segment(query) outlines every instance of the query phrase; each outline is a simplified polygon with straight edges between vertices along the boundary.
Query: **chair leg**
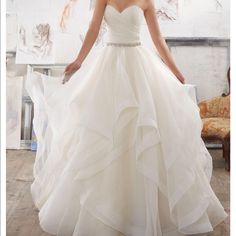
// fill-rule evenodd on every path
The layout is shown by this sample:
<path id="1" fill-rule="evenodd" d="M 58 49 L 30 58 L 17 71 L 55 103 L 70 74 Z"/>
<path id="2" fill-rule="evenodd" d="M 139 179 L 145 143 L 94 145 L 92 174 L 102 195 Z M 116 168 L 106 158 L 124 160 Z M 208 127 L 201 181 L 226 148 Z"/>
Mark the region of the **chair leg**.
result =
<path id="1" fill-rule="evenodd" d="M 223 143 L 223 156 L 225 160 L 225 169 L 228 171 L 230 171 L 230 140 L 228 139 L 226 140 L 224 140 Z"/>

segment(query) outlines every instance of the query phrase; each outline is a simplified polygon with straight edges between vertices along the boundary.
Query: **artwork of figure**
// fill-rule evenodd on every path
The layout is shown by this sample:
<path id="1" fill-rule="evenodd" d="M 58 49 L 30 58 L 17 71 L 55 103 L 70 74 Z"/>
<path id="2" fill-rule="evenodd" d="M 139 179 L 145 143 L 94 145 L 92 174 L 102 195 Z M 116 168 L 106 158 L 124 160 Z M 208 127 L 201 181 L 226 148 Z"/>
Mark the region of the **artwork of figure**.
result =
<path id="1" fill-rule="evenodd" d="M 69 2 L 65 5 L 60 19 L 60 23 L 59 24 L 61 28 L 63 31 L 66 30 L 66 25 L 71 13 L 71 12 L 75 6 L 75 5 L 77 1 L 78 0 L 69 0 Z"/>
<path id="2" fill-rule="evenodd" d="M 24 51 L 22 52 L 27 52 L 26 37 L 26 31 L 23 25 L 22 24 L 19 28 L 18 35 L 19 36 L 18 40 L 19 50 Z"/>
<path id="3" fill-rule="evenodd" d="M 19 40 L 18 42 L 19 48 L 22 52 L 34 55 L 38 58 L 40 58 L 49 57 L 51 52 L 52 46 L 52 42 L 50 38 L 50 25 L 48 24 L 37 24 L 32 30 L 32 41 L 31 43 L 27 43 L 26 38 L 26 30 L 22 24 L 19 28 Z"/>
<path id="4" fill-rule="evenodd" d="M 94 2 L 86 0 L 61 0 L 57 2 L 57 6 L 58 5 L 55 16 L 56 21 L 54 46 L 55 56 L 55 63 L 68 63 L 72 61 L 76 57 L 83 42 L 90 23 L 92 17 L 93 11 Z M 99 49 L 104 45 L 106 33 L 107 32 L 105 22 L 103 22 L 97 39 L 92 51 Z M 70 47 L 66 46 L 70 44 Z"/>
<path id="5" fill-rule="evenodd" d="M 54 59 L 53 46 L 54 42 L 53 33 L 54 33 L 53 20 L 49 17 L 49 13 L 45 12 L 29 13 L 20 12 L 18 15 L 18 21 L 17 40 L 16 63 L 19 64 L 49 64 L 54 63 Z"/>
<path id="6" fill-rule="evenodd" d="M 22 90 L 23 78 L 21 77 L 15 77 L 13 78 L 7 78 L 6 83 L 7 88 L 6 105 L 6 144 L 7 148 L 20 149 L 21 121 L 22 97 Z M 14 96 L 11 95 L 14 94 Z"/>
<path id="7" fill-rule="evenodd" d="M 174 21 L 178 19 L 178 13 L 179 7 L 178 0 L 157 0 L 157 8 L 156 13 L 159 19 L 159 20 L 166 21 Z"/>
<path id="8" fill-rule="evenodd" d="M 216 9 L 220 9 L 219 8 L 221 9 L 223 7 L 222 3 L 222 0 L 215 0 L 216 2 Z"/>
<path id="9" fill-rule="evenodd" d="M 60 29 L 62 33 L 78 33 L 78 28 L 82 26 L 79 25 L 83 25 L 83 26 L 87 25 L 88 21 L 90 7 L 90 3 L 86 0 L 79 0 L 81 1 L 75 0 L 61 0 L 57 2 L 57 8 L 55 11 L 55 13 L 57 24 L 58 29 Z"/>
<path id="10" fill-rule="evenodd" d="M 34 27 L 32 33 L 33 37 L 33 41 L 32 52 L 36 54 L 38 57 L 42 57 L 49 56 L 51 52 L 53 42 L 50 40 L 50 25 L 48 24 L 39 24 Z"/>
<path id="11" fill-rule="evenodd" d="M 222 12 L 223 8 L 228 7 L 226 6 L 230 3 L 229 2 L 221 0 L 210 0 L 206 1 L 202 0 L 194 1 L 196 0 L 184 0 L 184 8 L 187 7 L 188 7 L 188 12 L 190 8 L 190 11 L 193 11 L 194 9 L 198 9 L 197 13 L 196 11 L 195 11 L 198 15 L 203 13 L 206 12 Z"/>
<path id="12" fill-rule="evenodd" d="M 6 0 L 6 9 L 7 13 L 15 13 L 16 11 L 15 0 Z"/>

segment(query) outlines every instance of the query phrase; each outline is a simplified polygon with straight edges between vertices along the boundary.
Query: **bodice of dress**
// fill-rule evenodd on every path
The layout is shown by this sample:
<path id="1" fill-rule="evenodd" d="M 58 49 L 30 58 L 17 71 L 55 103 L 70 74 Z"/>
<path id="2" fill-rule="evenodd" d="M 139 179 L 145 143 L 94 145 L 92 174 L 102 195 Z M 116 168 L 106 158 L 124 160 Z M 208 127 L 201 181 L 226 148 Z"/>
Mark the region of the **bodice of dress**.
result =
<path id="1" fill-rule="evenodd" d="M 140 33 L 141 25 L 143 18 L 143 11 L 140 7 L 136 5 L 132 5 L 126 8 L 121 12 L 119 12 L 116 8 L 111 5 L 107 4 L 104 15 L 105 22 L 107 23 L 108 29 L 108 42 L 119 43 L 132 43 L 139 42 L 140 40 Z"/>

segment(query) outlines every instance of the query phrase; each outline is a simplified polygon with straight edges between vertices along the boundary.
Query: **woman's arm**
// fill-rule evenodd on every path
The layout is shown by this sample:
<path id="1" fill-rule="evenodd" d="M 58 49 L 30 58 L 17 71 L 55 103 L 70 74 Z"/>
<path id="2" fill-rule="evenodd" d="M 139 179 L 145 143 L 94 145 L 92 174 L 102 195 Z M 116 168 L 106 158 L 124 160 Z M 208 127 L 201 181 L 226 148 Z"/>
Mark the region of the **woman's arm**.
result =
<path id="1" fill-rule="evenodd" d="M 100 28 L 103 17 L 106 4 L 106 1 L 108 0 L 96 0 L 96 3 L 93 15 L 92 20 L 90 24 L 89 28 L 86 34 L 85 39 L 82 46 L 80 51 L 76 60 L 77 60 L 78 64 L 82 64 L 82 63 L 88 54 L 96 40 L 99 33 Z"/>
<path id="2" fill-rule="evenodd" d="M 145 17 L 148 27 L 151 37 L 162 59 L 165 63 L 175 75 L 183 84 L 184 82 L 184 77 L 177 67 L 175 63 L 168 47 L 161 33 L 159 25 L 157 19 L 154 5 L 153 0 L 147 0 L 146 5 L 145 12 L 144 10 Z"/>
<path id="3" fill-rule="evenodd" d="M 92 19 L 90 23 L 89 28 L 86 34 L 84 41 L 77 57 L 75 61 L 68 65 L 65 69 L 64 74 L 70 74 L 74 72 L 75 70 L 79 69 L 84 60 L 87 56 L 96 40 L 99 33 L 100 28 L 103 17 L 106 4 L 107 0 L 96 0 L 96 3 Z"/>

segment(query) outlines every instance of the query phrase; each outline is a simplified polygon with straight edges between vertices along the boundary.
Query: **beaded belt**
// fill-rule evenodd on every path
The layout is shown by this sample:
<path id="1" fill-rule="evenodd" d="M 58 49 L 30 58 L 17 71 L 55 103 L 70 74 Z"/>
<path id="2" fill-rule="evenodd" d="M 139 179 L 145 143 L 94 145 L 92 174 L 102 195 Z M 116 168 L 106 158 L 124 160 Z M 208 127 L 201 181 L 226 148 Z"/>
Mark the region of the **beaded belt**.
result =
<path id="1" fill-rule="evenodd" d="M 106 45 L 109 46 L 124 47 L 131 47 L 140 46 L 141 44 L 141 42 L 127 43 L 121 43 L 107 42 Z"/>

